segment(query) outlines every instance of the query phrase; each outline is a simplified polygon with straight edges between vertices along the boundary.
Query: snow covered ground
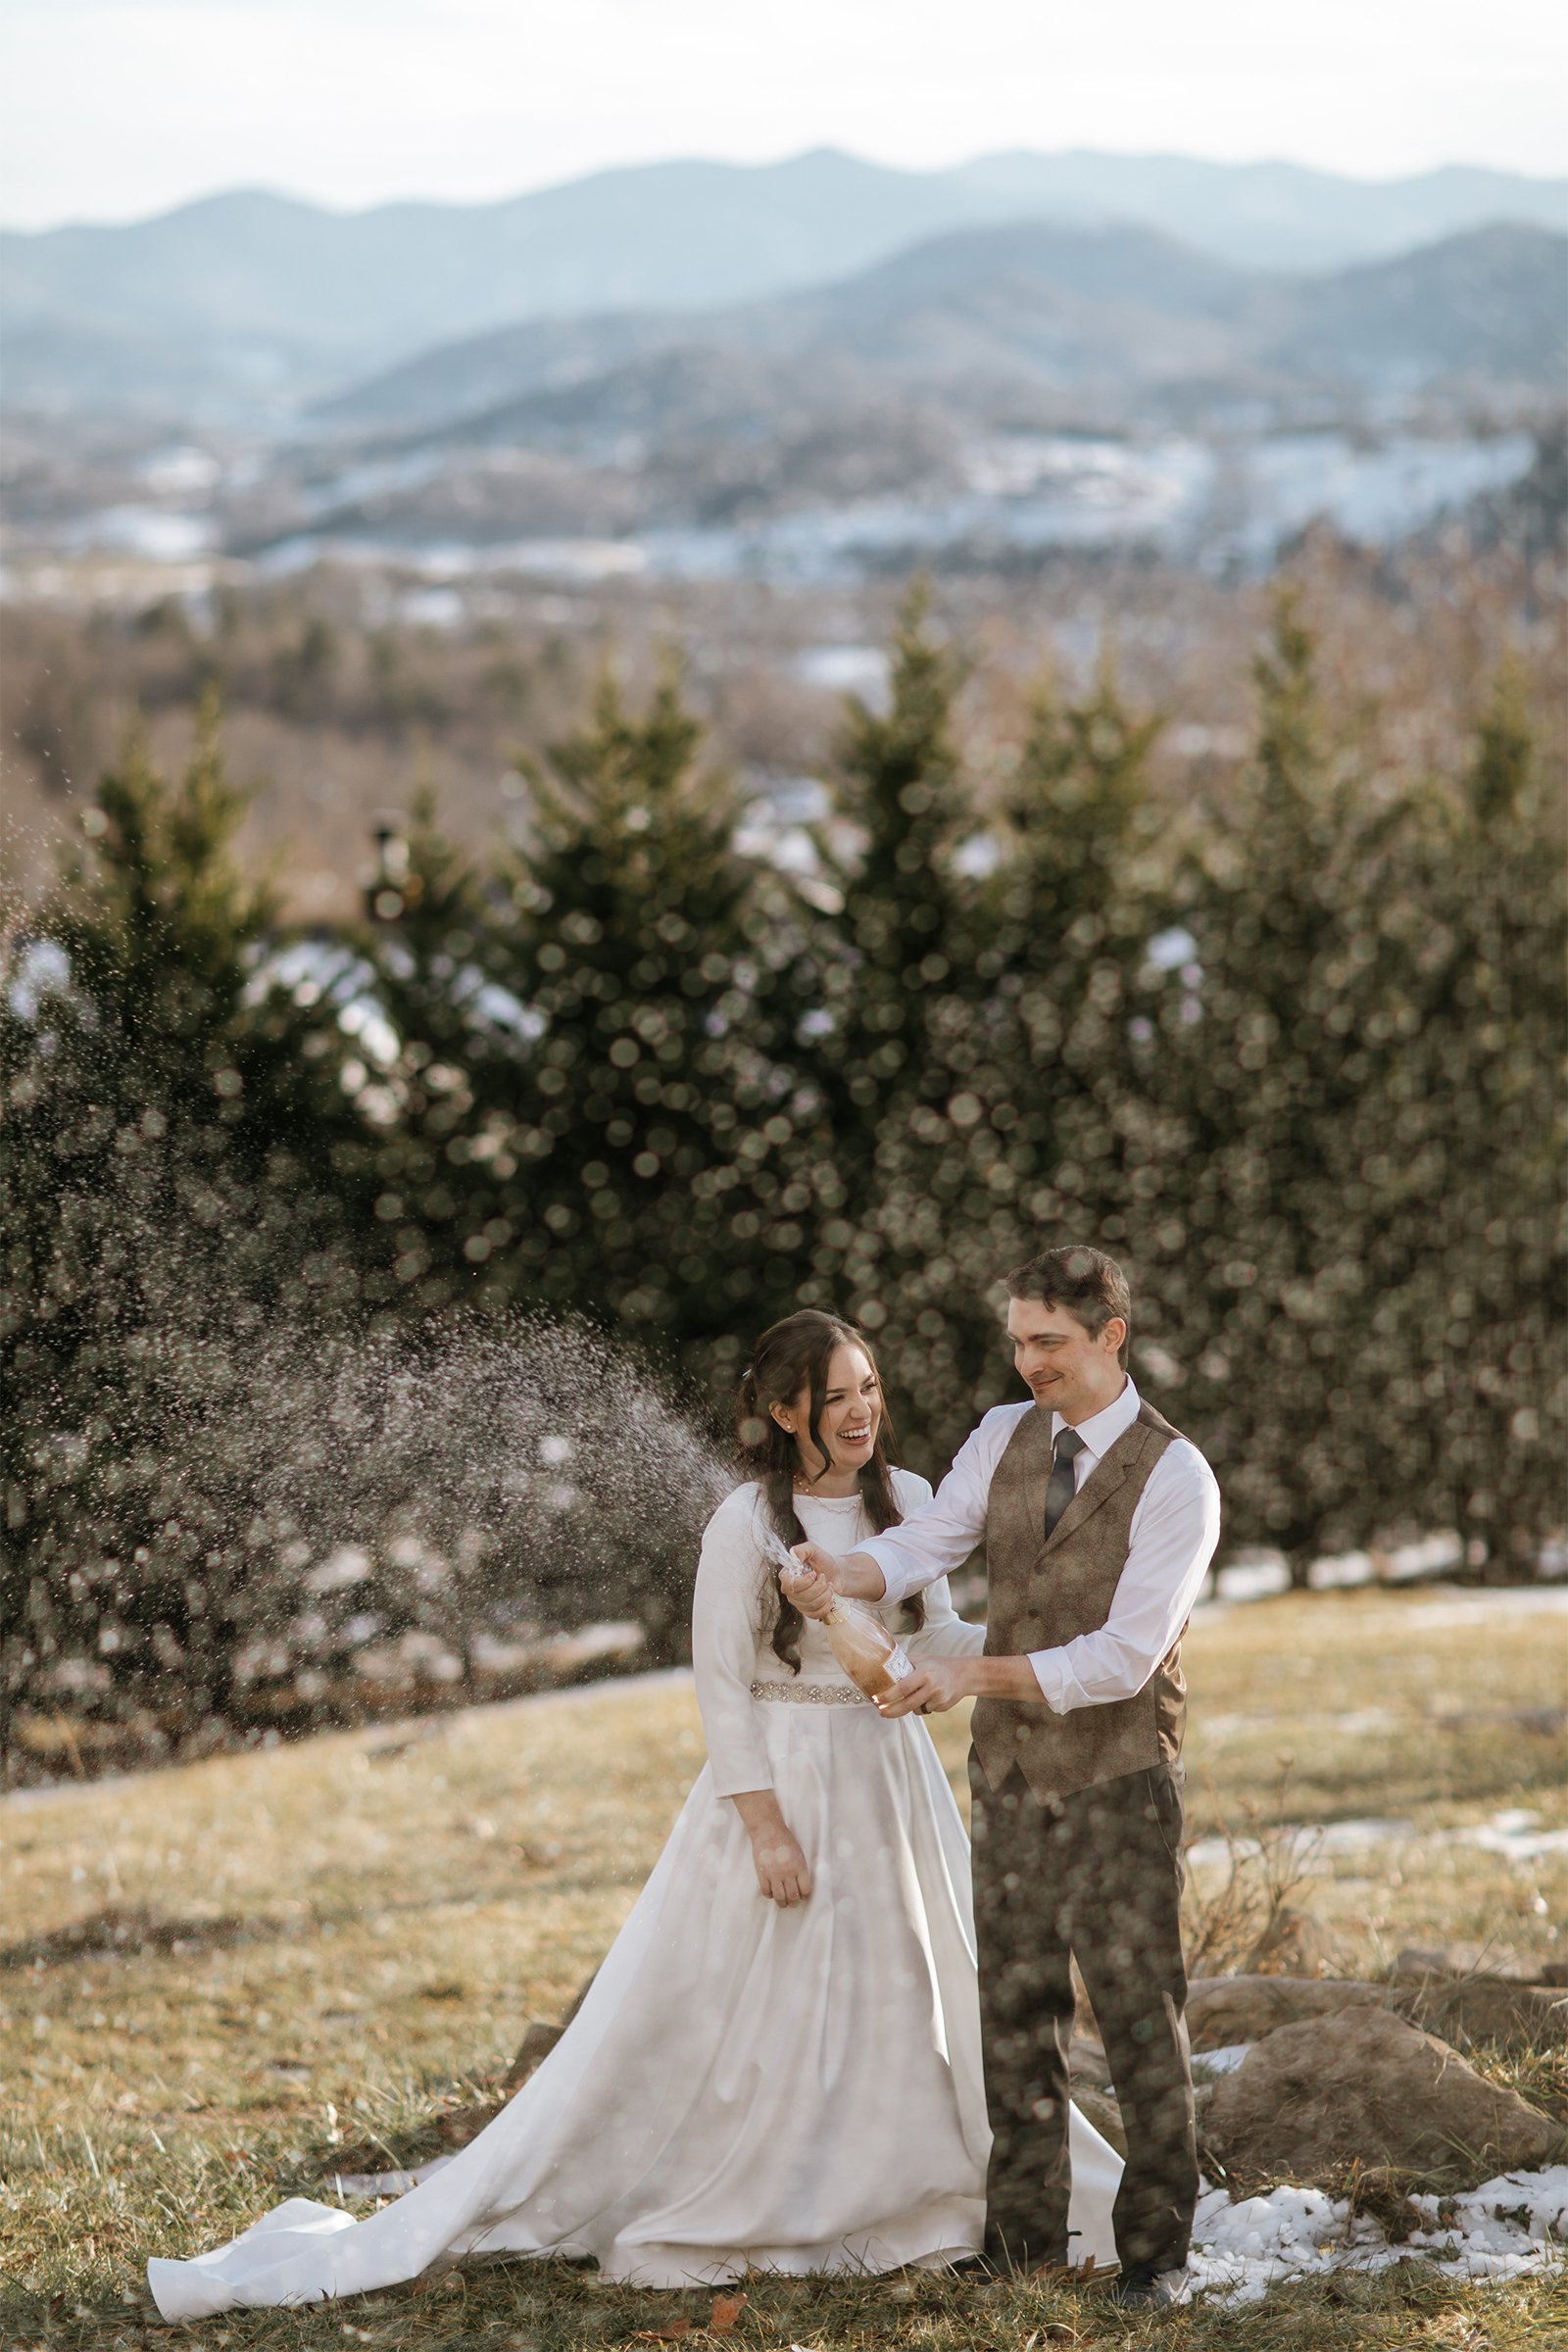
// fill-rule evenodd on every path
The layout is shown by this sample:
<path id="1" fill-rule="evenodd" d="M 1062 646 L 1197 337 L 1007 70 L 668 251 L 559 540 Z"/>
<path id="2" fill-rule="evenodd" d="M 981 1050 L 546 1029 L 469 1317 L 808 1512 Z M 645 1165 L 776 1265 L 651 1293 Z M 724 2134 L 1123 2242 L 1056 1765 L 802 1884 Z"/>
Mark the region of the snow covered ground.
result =
<path id="1" fill-rule="evenodd" d="M 1424 2223 L 1406 2240 L 1391 2243 L 1380 2224 L 1365 2213 L 1352 2217 L 1348 2203 L 1313 2188 L 1286 2187 L 1233 2203 L 1224 2189 L 1205 2189 L 1197 2210 L 1188 2276 L 1191 2292 L 1211 2292 L 1221 2303 L 1259 2301 L 1275 2284 L 1342 2270 L 1380 2270 L 1409 2259 L 1426 2261 L 1446 2277 L 1504 2280 L 1568 2265 L 1568 2165 L 1506 2174 L 1455 2198 L 1412 2197 Z"/>
<path id="2" fill-rule="evenodd" d="M 1423 2221 L 1406 2238 L 1392 2243 L 1380 2223 L 1366 2212 L 1352 2216 L 1348 2201 L 1310 2187 L 1281 2186 L 1265 2194 L 1233 2202 L 1225 2189 L 1205 2187 L 1197 2209 L 1188 2274 L 1189 2292 L 1212 2292 L 1219 2302 L 1257 2301 L 1275 2284 L 1344 2269 L 1380 2270 L 1405 2260 L 1422 2260 L 1449 2277 L 1505 2279 L 1568 2265 L 1568 2163 L 1538 2170 L 1511 2172 L 1449 2199 L 1418 2194 L 1409 2200 Z M 1198 2086 L 1241 2065 L 1251 2044 L 1242 2043 L 1193 2054 L 1193 2073 Z"/>

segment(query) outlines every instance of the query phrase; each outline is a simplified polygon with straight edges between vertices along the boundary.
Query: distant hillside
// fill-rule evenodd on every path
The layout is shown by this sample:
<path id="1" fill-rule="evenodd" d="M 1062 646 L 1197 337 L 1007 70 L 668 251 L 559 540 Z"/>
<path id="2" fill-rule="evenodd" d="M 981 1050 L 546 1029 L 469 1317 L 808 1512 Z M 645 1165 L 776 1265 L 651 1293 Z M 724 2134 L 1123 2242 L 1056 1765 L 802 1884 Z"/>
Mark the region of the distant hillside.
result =
<path id="1" fill-rule="evenodd" d="M 1149 230 L 1024 222 L 952 232 L 911 247 L 836 285 L 705 313 L 613 314 L 567 322 L 530 321 L 439 348 L 322 404 L 318 414 L 331 422 L 417 430 L 473 418 L 510 429 L 573 416 L 605 426 L 612 410 L 624 426 L 646 427 L 660 386 L 667 387 L 666 414 L 702 373 L 710 396 L 729 354 L 728 379 L 752 390 L 765 361 L 779 398 L 798 369 L 807 372 L 788 394 L 819 407 L 843 396 L 846 372 L 902 388 L 1090 380 L 1108 369 L 1137 384 L 1164 371 L 1224 363 L 1234 339 L 1230 326 L 1252 299 L 1252 280 Z M 701 370 L 672 357 L 686 350 L 703 356 Z"/>
<path id="2" fill-rule="evenodd" d="M 563 326 L 535 321 L 435 350 L 331 402 L 321 414 L 336 427 L 526 441 L 740 424 L 774 408 L 824 409 L 880 393 L 942 402 L 972 418 L 1039 394 L 1087 402 L 1105 422 L 1124 421 L 1154 396 L 1205 397 L 1287 388 L 1302 375 L 1348 389 L 1405 389 L 1452 378 L 1550 394 L 1561 386 L 1568 344 L 1568 238 L 1532 227 L 1503 225 L 1463 234 L 1396 261 L 1307 280 L 1251 274 L 1215 263 L 1149 230 L 1024 223 L 956 232 L 924 242 L 832 287 L 691 317 L 618 314 Z"/>
<path id="3" fill-rule="evenodd" d="M 1568 388 L 1568 242 L 1560 233 L 1522 224 L 1493 224 L 1390 261 L 1345 271 L 1299 290 L 1297 323 L 1279 347 L 1279 358 L 1321 374 L 1374 381 L 1417 381 L 1442 376 L 1516 382 L 1561 392 Z"/>
<path id="4" fill-rule="evenodd" d="M 1237 321 L 1246 313 L 1250 283 L 1243 274 L 1136 224 L 1080 227 L 1028 220 L 949 233 L 893 257 L 848 282 L 754 311 L 735 322 L 748 341 L 849 357 L 904 389 L 944 389 L 960 397 L 1020 387 L 1101 389 L 1110 381 L 1130 389 L 1226 367 L 1234 359 Z"/>
<path id="5" fill-rule="evenodd" d="M 314 414 L 326 421 L 406 429 L 437 425 L 530 394 L 576 386 L 656 351 L 701 336 L 704 322 L 687 312 L 612 313 L 567 320 L 532 319 L 422 351 L 407 362 L 317 404 Z"/>
<path id="6" fill-rule="evenodd" d="M 436 344 L 517 321 L 742 306 L 849 276 L 944 232 L 1031 216 L 1089 228 L 1123 222 L 1159 231 L 1212 262 L 1276 272 L 1363 262 L 1499 218 L 1568 229 L 1568 183 L 1454 169 L 1394 183 L 1360 183 L 1286 165 L 1232 166 L 1164 157 L 998 155 L 947 172 L 903 172 L 822 149 L 765 168 L 680 162 L 607 172 L 487 207 L 402 203 L 347 216 L 264 191 L 228 192 L 129 226 L 79 226 L 0 237 L 5 312 L 5 393 L 13 404 L 45 410 L 176 413 L 260 421 Z"/>
<path id="7" fill-rule="evenodd" d="M 1399 253 L 1490 220 L 1514 220 L 1568 231 L 1568 178 L 1525 180 L 1517 174 L 1455 165 L 1395 181 L 1367 182 L 1278 161 L 1220 166 L 1185 156 L 1127 156 L 1078 151 L 1051 156 L 1021 152 L 982 158 L 954 174 L 1009 214 L 1142 220 L 1237 267 L 1266 270 L 1322 271 Z"/>

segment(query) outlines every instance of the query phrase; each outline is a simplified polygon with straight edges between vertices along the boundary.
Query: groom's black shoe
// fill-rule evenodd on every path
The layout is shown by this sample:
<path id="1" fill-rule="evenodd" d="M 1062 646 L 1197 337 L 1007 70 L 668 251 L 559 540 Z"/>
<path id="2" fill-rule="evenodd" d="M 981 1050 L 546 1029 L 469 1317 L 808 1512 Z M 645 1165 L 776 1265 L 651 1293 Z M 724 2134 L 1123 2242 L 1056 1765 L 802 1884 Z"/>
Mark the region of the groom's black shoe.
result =
<path id="1" fill-rule="evenodd" d="M 1110 2284 L 1109 2299 L 1119 2307 L 1129 2309 L 1146 2309 L 1175 2306 L 1178 2300 L 1176 2293 L 1161 2274 L 1146 2264 L 1123 2267 Z"/>

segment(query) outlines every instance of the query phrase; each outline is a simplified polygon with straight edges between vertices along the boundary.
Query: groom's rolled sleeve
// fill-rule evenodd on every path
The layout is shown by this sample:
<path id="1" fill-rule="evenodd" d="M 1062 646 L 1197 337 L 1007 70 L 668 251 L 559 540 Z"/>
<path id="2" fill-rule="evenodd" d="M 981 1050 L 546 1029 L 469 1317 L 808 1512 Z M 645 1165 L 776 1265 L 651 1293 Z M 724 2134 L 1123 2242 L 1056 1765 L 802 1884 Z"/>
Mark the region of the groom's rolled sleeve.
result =
<path id="1" fill-rule="evenodd" d="M 1198 1598 L 1220 1533 L 1220 1495 L 1212 1471 L 1191 1445 L 1182 1440 L 1169 1447 L 1153 1470 L 1132 1520 L 1128 1556 L 1104 1626 L 1059 1646 L 1030 1653 L 1030 1663 L 1047 1704 L 1059 1713 L 1133 1697 L 1144 1688 L 1179 1637 Z"/>

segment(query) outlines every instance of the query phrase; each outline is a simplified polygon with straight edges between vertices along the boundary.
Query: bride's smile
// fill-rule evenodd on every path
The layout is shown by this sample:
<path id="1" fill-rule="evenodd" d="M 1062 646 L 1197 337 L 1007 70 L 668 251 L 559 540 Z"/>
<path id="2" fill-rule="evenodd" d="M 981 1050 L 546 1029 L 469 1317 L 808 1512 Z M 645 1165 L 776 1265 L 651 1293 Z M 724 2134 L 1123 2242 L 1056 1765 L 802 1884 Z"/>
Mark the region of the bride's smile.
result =
<path id="1" fill-rule="evenodd" d="M 820 1410 L 812 1420 L 810 1388 L 804 1389 L 788 1405 L 773 1404 L 772 1417 L 795 1441 L 799 1459 L 798 1483 L 806 1490 L 824 1496 L 845 1496 L 858 1492 L 860 1471 L 871 1461 L 884 1415 L 877 1373 L 863 1349 L 850 1342 L 836 1347 L 828 1362 Z"/>

